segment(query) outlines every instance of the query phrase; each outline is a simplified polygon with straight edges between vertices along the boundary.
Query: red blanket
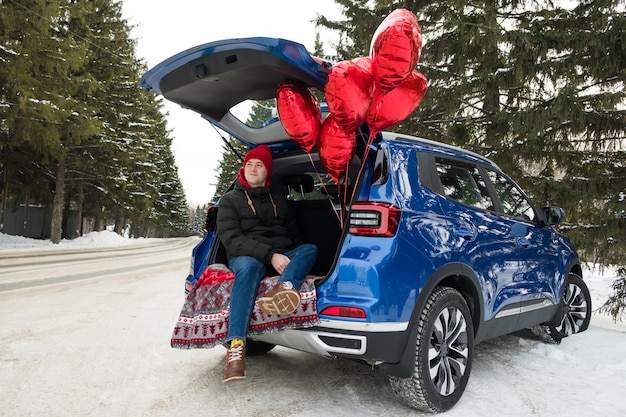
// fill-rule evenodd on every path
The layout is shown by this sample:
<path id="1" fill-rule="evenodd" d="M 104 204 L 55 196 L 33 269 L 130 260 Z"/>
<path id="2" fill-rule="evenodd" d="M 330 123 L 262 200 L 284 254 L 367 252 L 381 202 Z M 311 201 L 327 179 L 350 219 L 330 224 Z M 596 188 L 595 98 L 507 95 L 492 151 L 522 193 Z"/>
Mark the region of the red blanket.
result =
<path id="1" fill-rule="evenodd" d="M 229 313 L 229 301 L 234 277 L 234 273 L 224 265 L 215 264 L 208 266 L 187 296 L 172 335 L 171 346 L 178 349 L 210 348 L 226 342 Z M 319 323 L 316 307 L 316 293 L 313 279 L 307 279 L 300 288 L 301 302 L 297 310 L 289 315 L 265 315 L 255 303 L 247 336 L 253 336 L 276 332 L 286 329 L 302 328 L 311 327 Z M 261 282 L 257 296 L 264 294 L 275 285 L 279 277 L 266 277 Z"/>

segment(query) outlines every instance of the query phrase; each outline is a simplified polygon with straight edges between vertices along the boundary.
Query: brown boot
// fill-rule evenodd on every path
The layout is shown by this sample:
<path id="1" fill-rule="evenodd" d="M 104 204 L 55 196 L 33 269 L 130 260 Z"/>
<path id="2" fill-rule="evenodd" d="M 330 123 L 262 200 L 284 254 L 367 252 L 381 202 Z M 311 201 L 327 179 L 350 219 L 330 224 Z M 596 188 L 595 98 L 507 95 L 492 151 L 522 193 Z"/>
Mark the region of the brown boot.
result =
<path id="1" fill-rule="evenodd" d="M 227 350 L 226 361 L 226 369 L 223 375 L 223 383 L 231 381 L 245 379 L 245 346 L 241 345 L 238 345 Z"/>
<path id="2" fill-rule="evenodd" d="M 269 315 L 275 314 L 278 315 L 285 315 L 293 313 L 298 307 L 300 303 L 300 295 L 298 291 L 294 289 L 291 282 L 279 282 L 275 287 L 263 296 L 258 299 L 257 303 L 260 310 Z"/>

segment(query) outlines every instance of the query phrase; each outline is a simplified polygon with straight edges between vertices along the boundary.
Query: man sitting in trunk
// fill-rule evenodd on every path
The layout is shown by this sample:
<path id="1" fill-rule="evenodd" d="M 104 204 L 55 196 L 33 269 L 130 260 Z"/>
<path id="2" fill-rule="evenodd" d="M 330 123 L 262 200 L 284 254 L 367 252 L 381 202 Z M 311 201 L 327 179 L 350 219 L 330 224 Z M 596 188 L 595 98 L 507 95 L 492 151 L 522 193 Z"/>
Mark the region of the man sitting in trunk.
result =
<path id="1" fill-rule="evenodd" d="M 317 257 L 317 246 L 310 244 L 302 244 L 297 231 L 297 226 L 285 196 L 280 193 L 273 194 L 270 190 L 272 163 L 271 150 L 265 145 L 260 145 L 247 153 L 233 190 L 224 194 L 220 200 L 217 218 L 217 232 L 226 250 L 230 268 L 235 274 L 230 301 L 230 314 L 227 340 L 230 344 L 227 354 L 223 382 L 245 379 L 245 340 L 259 285 L 266 274 L 266 267 L 270 267 L 281 276 L 276 286 L 257 300 L 259 309 L 269 315 L 290 314 L 298 308 L 300 301 L 299 289 Z"/>

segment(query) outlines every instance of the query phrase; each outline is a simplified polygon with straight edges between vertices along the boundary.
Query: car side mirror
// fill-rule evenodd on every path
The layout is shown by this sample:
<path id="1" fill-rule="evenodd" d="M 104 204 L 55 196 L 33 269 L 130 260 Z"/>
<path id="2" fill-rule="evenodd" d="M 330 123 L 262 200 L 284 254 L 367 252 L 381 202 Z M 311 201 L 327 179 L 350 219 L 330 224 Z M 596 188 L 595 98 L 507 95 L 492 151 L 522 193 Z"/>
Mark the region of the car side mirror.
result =
<path id="1" fill-rule="evenodd" d="M 546 225 L 554 226 L 559 224 L 563 222 L 565 218 L 565 214 L 564 210 L 560 207 L 552 206 L 547 206 L 542 209 L 543 218 Z"/>

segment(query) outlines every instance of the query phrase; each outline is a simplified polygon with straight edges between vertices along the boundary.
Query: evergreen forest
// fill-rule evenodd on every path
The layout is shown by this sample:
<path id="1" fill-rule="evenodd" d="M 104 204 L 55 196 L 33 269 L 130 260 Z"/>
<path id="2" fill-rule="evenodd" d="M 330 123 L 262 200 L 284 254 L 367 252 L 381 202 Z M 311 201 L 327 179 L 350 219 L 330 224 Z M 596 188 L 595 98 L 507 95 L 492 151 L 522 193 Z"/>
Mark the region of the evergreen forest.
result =
<path id="1" fill-rule="evenodd" d="M 130 38 L 131 27 L 122 17 L 121 2 L 112 0 L 1 0 L 0 5 L 0 168 L 2 230 L 10 211 L 22 210 L 23 224 L 17 232 L 23 236 L 47 238 L 54 242 L 111 226 L 118 234 L 125 230 L 135 237 L 163 237 L 187 234 L 189 229 L 187 204 L 170 146 L 172 141 L 160 100 L 153 94 L 138 88 L 139 79 L 147 69 L 145 63 L 136 57 L 136 41 Z M 33 230 L 30 220 L 36 208 L 42 208 L 50 225 L 44 230 Z"/>

